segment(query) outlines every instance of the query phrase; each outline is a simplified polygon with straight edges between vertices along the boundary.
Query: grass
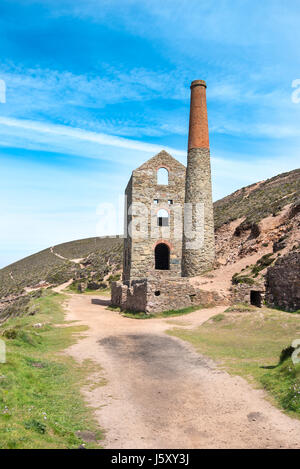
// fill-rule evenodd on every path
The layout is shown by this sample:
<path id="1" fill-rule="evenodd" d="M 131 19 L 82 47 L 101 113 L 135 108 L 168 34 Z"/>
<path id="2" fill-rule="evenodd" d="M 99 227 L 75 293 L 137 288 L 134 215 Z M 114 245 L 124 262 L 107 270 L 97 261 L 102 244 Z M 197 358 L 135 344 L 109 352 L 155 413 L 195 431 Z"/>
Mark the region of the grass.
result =
<path id="1" fill-rule="evenodd" d="M 253 285 L 255 283 L 254 279 L 251 278 L 247 276 L 243 275 L 234 274 L 232 277 L 232 282 L 234 285 L 241 284 Z"/>
<path id="2" fill-rule="evenodd" d="M 257 312 L 257 308 L 256 307 L 246 303 L 240 303 L 231 306 L 225 310 L 225 313 L 236 312 Z"/>
<path id="3" fill-rule="evenodd" d="M 49 283 L 57 285 L 63 283 L 71 278 L 77 278 L 78 275 L 83 274 L 82 279 L 84 280 L 89 278 L 94 279 L 90 272 L 97 272 L 103 276 L 108 274 L 115 265 L 119 266 L 122 262 L 122 252 L 123 240 L 119 237 L 112 238 L 108 237 L 97 237 L 79 240 L 61 244 L 54 247 L 54 253 L 59 254 L 68 259 L 83 258 L 87 262 L 84 269 L 80 269 L 79 265 L 69 261 L 60 258 L 54 255 L 49 248 L 27 257 L 0 270 L 0 298 L 12 294 L 19 294 L 26 287 L 38 284 L 41 280 L 45 280 Z M 106 265 L 109 260 L 110 268 Z"/>
<path id="4" fill-rule="evenodd" d="M 98 290 L 88 290 L 90 289 L 85 290 L 82 294 L 89 295 L 89 296 L 94 295 L 105 296 L 110 297 L 111 295 L 111 289 L 107 288 L 108 289 Z"/>
<path id="5" fill-rule="evenodd" d="M 218 314 L 216 315 L 211 318 L 213 322 L 219 322 L 223 320 L 224 318 L 225 320 L 225 315 L 223 314 Z"/>
<path id="6" fill-rule="evenodd" d="M 81 295 L 85 295 L 94 296 L 92 295 L 106 296 L 110 297 L 111 295 L 111 289 L 107 288 L 108 289 L 98 290 L 92 290 L 87 288 L 87 289 L 81 292 L 75 287 L 71 284 L 69 287 L 65 288 L 64 292 L 69 293 Z"/>
<path id="7" fill-rule="evenodd" d="M 255 266 L 252 269 L 252 274 L 254 274 L 255 278 L 259 273 L 259 272 L 265 269 L 271 265 L 274 261 L 275 259 L 276 258 L 272 257 L 273 253 L 270 253 L 263 256 L 257 261 Z"/>
<path id="8" fill-rule="evenodd" d="M 25 287 L 37 285 L 42 279 L 54 285 L 61 284 L 72 278 L 83 282 L 90 281 L 98 283 L 109 274 L 116 276 L 116 272 L 121 269 L 123 253 L 122 254 L 123 239 L 119 237 L 114 238 L 104 237 L 95 237 L 69 242 L 54 246 L 54 252 L 68 259 L 75 259 L 82 258 L 83 269 L 79 265 L 55 256 L 49 248 L 14 263 L 0 270 L 0 298 L 11 294 L 16 295 L 21 293 Z M 214 214 L 216 230 L 233 220 L 246 217 L 246 221 L 242 223 L 245 229 L 245 224 L 250 227 L 266 216 L 278 213 L 285 206 L 296 201 L 299 196 L 299 181 L 300 169 L 281 174 L 261 183 L 258 187 L 250 186 L 243 188 L 228 196 L 214 203 Z"/>
<path id="9" fill-rule="evenodd" d="M 270 215 L 279 213 L 282 208 L 287 204 L 295 202 L 299 196 L 299 184 L 300 168 L 287 173 L 283 173 L 261 183 L 260 186 L 255 188 L 254 185 L 243 188 L 228 196 L 214 203 L 214 214 L 215 228 L 218 229 L 224 224 L 242 217 L 246 217 L 246 222 L 249 226 L 253 223 L 257 223 L 262 219 Z"/>
<path id="10" fill-rule="evenodd" d="M 264 255 L 259 259 L 257 261 L 255 265 L 248 266 L 243 269 L 240 273 L 235 273 L 232 277 L 232 284 L 235 285 L 242 284 L 246 284 L 250 286 L 255 284 L 258 279 L 259 274 L 262 279 L 263 271 L 272 265 L 275 260 L 276 260 L 273 253 L 269 253 Z"/>
<path id="11" fill-rule="evenodd" d="M 114 307 L 110 306 L 106 308 L 113 311 L 119 311 L 125 317 L 132 319 L 142 319 L 163 318 L 186 315 L 190 313 L 201 309 L 210 307 L 210 305 L 196 305 L 177 310 L 170 310 L 164 311 L 160 313 L 154 314 L 148 314 L 144 312 L 137 312 L 126 310 L 122 310 L 118 307 Z"/>
<path id="12" fill-rule="evenodd" d="M 49 291 L 40 298 L 33 301 L 38 311 L 34 316 L 29 315 L 8 320 L 0 329 L 0 338 L 6 342 L 7 360 L 5 364 L 0 364 L 0 449 L 9 449 L 78 448 L 81 444 L 85 444 L 87 448 L 99 447 L 96 441 L 101 440 L 101 433 L 93 418 L 92 410 L 86 406 L 80 393 L 80 387 L 88 383 L 88 377 L 95 368 L 93 364 L 88 362 L 80 365 L 71 358 L 62 353 L 66 348 L 77 341 L 79 333 L 86 329 L 81 326 L 71 326 L 64 323 L 63 316 L 62 302 L 65 297 Z M 86 443 L 75 433 L 79 431 L 89 431 L 96 437 L 94 442 Z M 43 324 L 39 329 L 33 326 L 37 323 Z"/>
<path id="13" fill-rule="evenodd" d="M 284 361 L 280 361 L 280 356 L 283 349 L 290 346 L 294 339 L 300 338 L 300 318 L 296 315 L 266 308 L 259 309 L 255 308 L 248 312 L 244 310 L 241 314 L 235 309 L 228 309 L 225 313 L 213 318 L 194 330 L 171 329 L 168 333 L 191 343 L 199 353 L 209 356 L 217 362 L 221 368 L 234 375 L 240 375 L 256 386 L 262 387 L 268 391 L 273 401 L 286 411 L 300 418 L 300 365 L 294 365 L 290 357 L 286 356 Z M 235 311 L 232 315 L 231 311 Z"/>

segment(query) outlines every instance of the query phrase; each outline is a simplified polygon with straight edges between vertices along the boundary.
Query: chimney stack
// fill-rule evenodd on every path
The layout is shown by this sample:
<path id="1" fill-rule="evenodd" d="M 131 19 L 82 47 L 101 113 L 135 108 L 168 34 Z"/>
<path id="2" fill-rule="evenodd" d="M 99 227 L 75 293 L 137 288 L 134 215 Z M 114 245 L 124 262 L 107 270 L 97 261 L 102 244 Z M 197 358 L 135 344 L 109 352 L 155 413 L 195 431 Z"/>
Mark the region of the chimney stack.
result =
<path id="1" fill-rule="evenodd" d="M 194 277 L 212 269 L 214 263 L 215 253 L 214 225 L 213 212 L 210 161 L 209 138 L 206 97 L 206 83 L 202 80 L 196 80 L 191 83 L 190 119 L 189 126 L 188 153 L 186 177 L 185 208 L 184 214 L 185 218 L 183 238 L 182 269 L 182 276 L 187 277 Z M 189 232 L 186 231 L 189 225 Z"/>
<path id="2" fill-rule="evenodd" d="M 189 129 L 188 150 L 195 148 L 209 148 L 209 139 L 208 124 L 207 115 L 206 92 L 206 85 L 205 81 L 201 80 L 194 80 L 191 85 L 190 119 L 189 124 Z"/>

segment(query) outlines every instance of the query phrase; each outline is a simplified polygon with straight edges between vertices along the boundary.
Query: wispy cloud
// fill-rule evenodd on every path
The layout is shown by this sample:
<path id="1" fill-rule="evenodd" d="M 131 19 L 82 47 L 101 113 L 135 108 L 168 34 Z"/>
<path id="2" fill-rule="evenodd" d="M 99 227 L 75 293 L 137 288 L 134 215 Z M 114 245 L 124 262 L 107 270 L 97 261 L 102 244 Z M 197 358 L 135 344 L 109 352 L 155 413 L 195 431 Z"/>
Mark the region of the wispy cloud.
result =
<path id="1" fill-rule="evenodd" d="M 78 154 L 81 156 L 98 158 L 96 154 L 93 155 L 88 152 L 82 152 L 78 144 L 79 141 L 88 142 L 100 146 L 111 147 L 142 152 L 148 154 L 152 154 L 161 151 L 162 146 L 123 138 L 106 134 L 93 132 L 68 126 L 49 124 L 36 121 L 17 119 L 5 117 L 0 117 L 0 136 L 2 127 L 2 136 L 8 139 L 9 135 L 6 129 L 13 129 L 11 136 L 11 147 L 18 136 L 27 140 L 23 142 L 24 149 L 30 141 L 31 144 L 42 145 L 43 150 L 46 142 L 49 148 L 57 145 L 57 151 L 61 151 L 60 145 L 65 141 L 64 150 L 68 154 L 68 143 L 70 154 Z M 177 157 L 184 157 L 185 152 L 166 146 L 163 148 Z M 8 140 L 4 144 L 8 146 Z"/>
<path id="2" fill-rule="evenodd" d="M 94 131 L 139 138 L 143 136 L 161 137 L 171 134 L 186 135 L 188 98 L 188 78 L 178 70 L 173 74 L 143 69 L 134 69 L 127 73 L 110 68 L 108 76 L 98 77 L 44 69 L 24 69 L 16 66 L 9 70 L 7 66 L 3 66 L 0 75 L 7 85 L 7 104 L 1 107 L 1 112 L 8 117 L 38 120 L 46 122 L 55 122 Z M 258 135 L 276 139 L 299 135 L 295 121 L 299 118 L 300 106 L 293 105 L 291 98 L 292 88 L 283 89 L 268 87 L 262 87 L 260 83 L 242 83 L 230 76 L 220 81 L 214 78 L 208 87 L 208 101 L 211 108 L 211 132 L 233 134 Z M 106 112 L 109 106 L 123 103 L 142 102 L 150 114 L 148 116 L 141 112 L 132 114 L 125 111 L 113 116 Z M 163 100 L 176 100 L 180 104 L 171 112 L 159 107 L 155 113 L 151 112 L 151 103 L 157 99 Z M 248 115 L 243 115 L 243 121 L 236 119 L 242 105 L 247 108 Z M 102 112 L 98 112 L 102 108 L 107 108 Z M 255 113 L 254 120 L 251 114 Z"/>
<path id="3" fill-rule="evenodd" d="M 127 165 L 132 169 L 146 159 L 164 149 L 185 164 L 187 152 L 173 148 L 120 137 L 106 134 L 87 131 L 83 129 L 51 124 L 46 124 L 36 121 L 0 117 L 0 136 L 6 136 L 7 140 L 0 140 L 0 146 L 11 146 L 20 138 L 19 146 L 23 147 L 34 148 L 38 150 L 48 150 L 82 157 L 102 160 L 107 159 L 113 163 L 121 163 Z M 299 152 L 293 153 L 290 149 L 288 156 L 275 156 L 271 159 L 257 155 L 254 162 L 252 155 L 243 155 L 243 159 L 238 162 L 238 156 L 233 152 L 223 152 L 212 156 L 213 171 L 215 176 L 219 181 L 216 185 L 219 198 L 227 194 L 228 188 L 224 183 L 224 179 L 238 185 L 239 181 L 249 183 L 254 182 L 257 177 L 263 178 L 273 176 L 277 172 L 283 171 L 297 167 Z M 300 129 L 295 127 L 295 129 L 282 129 L 283 133 L 290 135 L 300 135 Z M 271 135 L 278 133 L 281 129 L 269 128 L 262 131 Z M 231 132 L 247 132 L 240 128 L 230 129 Z M 110 174 L 113 182 L 115 174 Z M 8 129 L 13 129 L 10 135 Z"/>
<path id="4" fill-rule="evenodd" d="M 233 2 L 228 0 L 108 0 L 13 0 L 1 0 L 0 36 L 1 54 L 0 77 L 7 84 L 6 103 L 0 105 L 0 143 L 1 169 L 0 202 L 4 205 L 1 214 L 7 228 L 0 233 L 2 245 L 19 247 L 19 226 L 23 226 L 22 240 L 26 253 L 57 242 L 94 234 L 96 206 L 100 201 L 111 201 L 125 186 L 131 170 L 164 148 L 185 164 L 188 121 L 190 81 L 197 78 L 206 79 L 211 140 L 214 199 L 220 198 L 244 185 L 293 169 L 299 165 L 299 136 L 300 106 L 291 101 L 291 82 L 299 77 L 300 66 L 298 48 L 300 37 L 299 23 L 300 3 L 296 0 L 284 4 L 281 0 L 274 0 Z"/>

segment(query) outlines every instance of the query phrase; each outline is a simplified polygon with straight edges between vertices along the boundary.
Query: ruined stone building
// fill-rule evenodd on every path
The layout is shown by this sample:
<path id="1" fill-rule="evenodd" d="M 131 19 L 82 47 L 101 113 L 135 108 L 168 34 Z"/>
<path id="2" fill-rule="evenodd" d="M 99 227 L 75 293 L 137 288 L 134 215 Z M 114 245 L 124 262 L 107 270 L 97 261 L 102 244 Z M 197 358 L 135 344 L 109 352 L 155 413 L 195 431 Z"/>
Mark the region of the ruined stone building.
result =
<path id="1" fill-rule="evenodd" d="M 203 291 L 198 291 L 191 285 L 189 278 L 197 276 L 211 269 L 214 262 L 214 232 L 209 141 L 206 98 L 206 83 L 201 80 L 192 81 L 187 164 L 187 168 L 166 152 L 162 151 L 133 171 L 126 189 L 123 277 L 122 282 L 115 282 L 112 286 L 112 304 L 133 311 L 159 312 L 171 309 L 178 309 L 204 302 Z"/>

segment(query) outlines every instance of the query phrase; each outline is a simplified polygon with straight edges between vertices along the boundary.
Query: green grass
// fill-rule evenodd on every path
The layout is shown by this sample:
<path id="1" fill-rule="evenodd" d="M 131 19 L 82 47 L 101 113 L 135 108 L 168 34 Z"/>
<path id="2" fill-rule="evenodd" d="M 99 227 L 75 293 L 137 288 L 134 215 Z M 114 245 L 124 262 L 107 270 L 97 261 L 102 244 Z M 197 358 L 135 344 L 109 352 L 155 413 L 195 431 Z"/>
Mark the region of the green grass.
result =
<path id="1" fill-rule="evenodd" d="M 82 294 L 88 295 L 91 296 L 95 295 L 104 296 L 110 297 L 111 295 L 111 289 L 107 288 L 108 289 L 98 290 L 92 290 L 86 289 Z"/>
<path id="2" fill-rule="evenodd" d="M 0 329 L 0 338 L 6 342 L 7 360 L 5 364 L 0 364 L 0 449 L 26 448 L 76 448 L 83 443 L 88 448 L 99 447 L 97 443 L 86 443 L 75 434 L 79 431 L 92 431 L 97 441 L 101 439 L 101 433 L 94 420 L 92 410 L 86 406 L 80 393 L 80 388 L 88 383 L 88 377 L 95 368 L 94 364 L 87 362 L 80 365 L 70 357 L 61 353 L 69 346 L 78 340 L 78 334 L 86 329 L 81 326 L 75 326 L 64 323 L 63 316 L 62 302 L 65 297 L 51 292 L 46 292 L 44 296 L 34 301 L 38 311 L 34 316 L 26 316 L 8 320 Z M 37 323 L 41 323 L 43 327 L 37 328 L 32 326 Z"/>
<path id="3" fill-rule="evenodd" d="M 257 308 L 256 307 L 246 303 L 240 303 L 232 306 L 231 306 L 225 310 L 225 313 L 234 312 L 257 312 Z"/>
<path id="4" fill-rule="evenodd" d="M 228 196 L 214 203 L 214 214 L 215 228 L 218 229 L 224 224 L 242 217 L 246 217 L 246 222 L 249 226 L 253 223 L 257 223 L 262 219 L 270 215 L 279 213 L 282 208 L 288 204 L 296 201 L 299 196 L 299 184 L 300 168 L 287 173 L 283 173 L 263 182 L 257 188 L 253 185 L 243 188 Z"/>
<path id="5" fill-rule="evenodd" d="M 96 290 L 92 290 L 87 288 L 87 289 L 82 292 L 78 291 L 78 289 L 72 283 L 71 285 L 64 289 L 65 294 L 66 293 L 69 293 L 81 295 L 87 295 L 91 296 L 93 295 L 106 296 L 110 297 L 111 295 L 111 289 L 109 288 L 101 290 L 102 289 Z"/>
<path id="6" fill-rule="evenodd" d="M 233 285 L 242 284 L 252 285 L 255 283 L 254 279 L 251 278 L 245 275 L 241 275 L 235 274 L 232 277 L 232 281 Z"/>
<path id="7" fill-rule="evenodd" d="M 77 264 L 60 258 L 54 255 L 49 248 L 14 263 L 0 270 L 0 298 L 11 294 L 15 295 L 21 293 L 25 287 L 31 287 L 36 285 L 42 280 L 55 285 L 61 284 L 72 278 L 76 280 L 99 282 L 110 273 L 113 277 L 117 276 L 116 272 L 121 269 L 123 253 L 123 239 L 119 237 L 114 238 L 106 237 L 97 237 L 73 241 L 54 246 L 54 252 L 68 259 L 74 259 L 83 258 L 83 269 Z M 250 186 L 243 188 L 228 196 L 214 203 L 214 215 L 216 231 L 223 225 L 239 218 L 246 218 L 246 221 L 241 225 L 250 227 L 268 215 L 279 213 L 282 208 L 288 204 L 295 202 L 299 197 L 299 181 L 300 169 L 281 174 L 263 182 L 258 187 Z"/>
<path id="8" fill-rule="evenodd" d="M 49 248 L 20 260 L 0 270 L 0 298 L 12 294 L 20 294 L 24 288 L 38 284 L 41 280 L 45 280 L 50 283 L 56 285 L 61 284 L 67 281 L 71 278 L 76 278 L 82 273 L 82 280 L 90 278 L 93 280 L 92 272 L 97 272 L 96 277 L 102 277 L 114 270 L 122 264 L 122 253 L 123 239 L 117 236 L 116 238 L 103 237 L 90 238 L 69 242 L 54 246 L 54 252 L 68 259 L 84 258 L 85 269 L 80 269 L 79 265 L 69 261 L 60 258 L 54 255 Z M 109 267 L 107 263 L 109 260 Z"/>
<path id="9" fill-rule="evenodd" d="M 258 309 L 253 308 L 251 312 L 244 311 L 240 313 L 234 309 L 227 309 L 234 312 L 224 313 L 221 320 L 213 318 L 194 330 L 171 329 L 168 333 L 187 341 L 194 345 L 198 352 L 214 359 L 221 368 L 234 375 L 240 375 L 256 386 L 265 388 L 275 402 L 285 410 L 300 418 L 300 366 L 294 366 L 289 356 L 285 361 L 280 362 L 280 356 L 283 349 L 291 345 L 292 341 L 300 337 L 300 318 L 296 315 L 266 308 Z"/>
<path id="10" fill-rule="evenodd" d="M 125 317 L 132 319 L 141 319 L 164 318 L 185 315 L 198 310 L 205 308 L 210 307 L 210 305 L 197 305 L 192 306 L 177 310 L 170 310 L 164 311 L 160 313 L 154 314 L 148 314 L 144 312 L 136 312 L 127 310 L 121 311 L 121 309 L 117 307 L 113 307 L 109 306 L 107 309 L 114 311 L 119 311 Z"/>
<path id="11" fill-rule="evenodd" d="M 274 261 L 275 259 L 276 258 L 272 257 L 273 253 L 270 253 L 263 256 L 257 261 L 255 266 L 252 269 L 252 274 L 254 274 L 255 278 L 259 273 L 259 272 L 265 269 L 271 265 Z"/>
<path id="12" fill-rule="evenodd" d="M 224 318 L 225 320 L 225 315 L 223 314 L 218 314 L 216 315 L 211 318 L 213 322 L 219 322 L 223 320 Z"/>

